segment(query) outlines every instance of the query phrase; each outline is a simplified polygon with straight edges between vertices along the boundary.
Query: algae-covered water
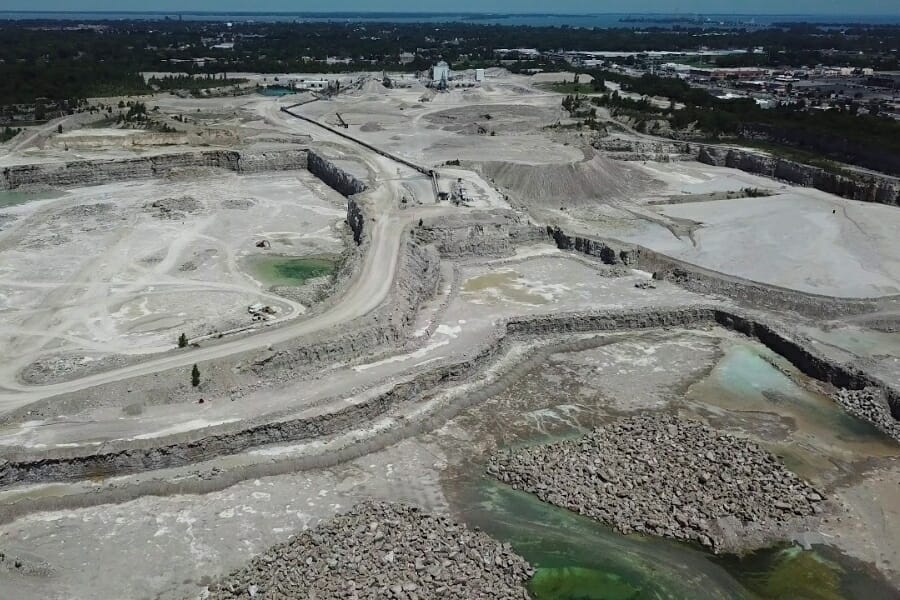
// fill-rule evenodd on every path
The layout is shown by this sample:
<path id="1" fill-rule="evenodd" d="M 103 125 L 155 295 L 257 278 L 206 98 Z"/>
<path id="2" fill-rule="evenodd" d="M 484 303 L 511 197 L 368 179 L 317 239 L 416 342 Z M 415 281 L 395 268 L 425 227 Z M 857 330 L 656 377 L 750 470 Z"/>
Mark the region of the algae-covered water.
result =
<path id="1" fill-rule="evenodd" d="M 454 513 L 466 522 L 511 545 L 537 569 L 529 588 L 534 600 L 744 599 L 875 600 L 899 598 L 898 593 L 872 566 L 845 555 L 834 547 L 816 546 L 806 549 L 788 544 L 761 550 L 744 556 L 715 556 L 699 547 L 652 536 L 623 535 L 598 522 L 540 501 L 535 495 L 519 492 L 483 474 L 483 464 L 471 463 L 444 487 Z M 811 390 L 800 373 L 781 357 L 754 343 L 728 341 L 723 344 L 723 353 L 706 377 L 689 387 L 682 401 L 674 403 L 679 410 L 721 418 L 726 425 L 760 432 L 764 445 L 781 456 L 788 466 L 806 477 L 852 470 L 855 462 L 873 456 L 897 456 L 897 446 L 867 423 L 850 416 L 826 396 Z M 552 441 L 524 434 L 517 439 L 505 438 L 508 445 Z M 554 439 L 579 432 L 555 432 Z M 773 432 L 765 429 L 775 423 Z"/>
<path id="2" fill-rule="evenodd" d="M 897 592 L 867 567 L 829 547 L 815 546 L 808 550 L 793 546 L 770 548 L 743 557 L 711 555 L 697 547 L 651 536 L 623 535 L 595 521 L 545 503 L 535 497 L 474 473 L 461 485 L 454 506 L 470 526 L 477 526 L 496 539 L 509 543 L 537 569 L 528 589 L 535 600 L 551 600 L 734 599 L 885 600 L 897 598 Z"/>
<path id="3" fill-rule="evenodd" d="M 300 257 L 280 256 L 254 255 L 246 258 L 246 264 L 253 276 L 265 285 L 274 286 L 299 286 L 311 279 L 328 275 L 335 271 L 337 257 L 329 256 Z"/>

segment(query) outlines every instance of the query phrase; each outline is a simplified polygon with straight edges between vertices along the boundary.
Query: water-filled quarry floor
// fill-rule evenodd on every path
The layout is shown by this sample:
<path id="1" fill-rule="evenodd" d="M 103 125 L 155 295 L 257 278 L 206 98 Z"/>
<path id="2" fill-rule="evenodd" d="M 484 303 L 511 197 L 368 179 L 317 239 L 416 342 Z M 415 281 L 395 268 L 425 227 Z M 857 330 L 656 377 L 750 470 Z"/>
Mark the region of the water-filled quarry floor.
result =
<path id="1" fill-rule="evenodd" d="M 874 566 L 896 578 L 898 521 L 890 512 L 899 492 L 884 481 L 897 481 L 899 448 L 868 425 L 842 414 L 814 383 L 757 343 L 716 328 L 704 330 L 665 330 L 581 336 L 574 351 L 571 338 L 550 339 L 538 349 L 525 339 L 515 344 L 533 348 L 503 388 L 435 428 L 339 466 L 249 480 L 204 496 L 143 497 L 120 504 L 35 514 L 0 527 L 0 538 L 11 551 L 21 550 L 35 568 L 33 574 L 0 573 L 24 598 L 139 597 L 179 598 L 198 593 L 204 583 L 239 566 L 266 547 L 367 497 L 409 501 L 429 509 L 445 512 L 510 544 L 539 569 L 530 587 L 534 598 L 785 598 L 894 598 L 895 591 Z M 600 524 L 553 507 L 484 476 L 484 461 L 498 448 L 538 443 L 574 436 L 623 415 L 644 410 L 674 412 L 756 440 L 839 503 L 816 531 L 796 532 L 801 544 L 766 549 L 742 558 L 710 555 L 696 547 L 647 536 L 623 536 Z M 118 574 L 114 581 L 84 566 L 99 563 Z M 874 514 L 863 499 L 878 493 L 882 514 Z"/>

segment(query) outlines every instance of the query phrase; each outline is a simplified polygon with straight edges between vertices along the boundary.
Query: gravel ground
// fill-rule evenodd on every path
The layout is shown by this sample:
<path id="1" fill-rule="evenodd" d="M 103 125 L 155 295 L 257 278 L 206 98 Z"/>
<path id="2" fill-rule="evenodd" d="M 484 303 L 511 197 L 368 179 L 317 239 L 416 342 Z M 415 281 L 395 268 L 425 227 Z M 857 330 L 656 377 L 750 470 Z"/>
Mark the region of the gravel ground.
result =
<path id="1" fill-rule="evenodd" d="M 894 419 L 886 402 L 878 391 L 867 388 L 862 390 L 840 389 L 831 397 L 849 413 L 871 423 L 877 428 L 900 443 L 900 421 Z"/>
<path id="2" fill-rule="evenodd" d="M 209 587 L 209 598 L 215 600 L 243 598 L 274 599 L 342 599 L 387 598 L 413 600 L 430 598 L 498 600 L 529 597 L 524 585 L 533 572 L 526 561 L 512 552 L 508 544 L 500 544 L 481 532 L 472 531 L 446 517 L 428 514 L 408 505 L 367 501 L 328 522 L 302 533 L 256 557 L 248 565 Z"/>
<path id="3" fill-rule="evenodd" d="M 697 542 L 718 551 L 731 543 L 727 522 L 735 519 L 754 530 L 767 529 L 778 530 L 793 518 L 810 516 L 820 511 L 821 495 L 778 462 L 776 458 L 749 441 L 717 432 L 701 423 L 666 415 L 646 414 L 620 420 L 609 426 L 597 429 L 579 439 L 499 453 L 492 458 L 488 466 L 489 473 L 515 488 L 533 493 L 543 500 L 604 522 L 624 533 L 641 532 Z"/>

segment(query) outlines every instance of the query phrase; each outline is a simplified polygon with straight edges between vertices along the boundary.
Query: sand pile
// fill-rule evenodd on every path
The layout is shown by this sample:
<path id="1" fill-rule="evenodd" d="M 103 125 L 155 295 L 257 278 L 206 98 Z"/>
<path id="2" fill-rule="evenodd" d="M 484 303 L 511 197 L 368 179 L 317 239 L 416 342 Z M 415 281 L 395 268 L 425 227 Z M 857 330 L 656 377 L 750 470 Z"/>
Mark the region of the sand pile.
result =
<path id="1" fill-rule="evenodd" d="M 655 186 L 655 179 L 625 164 L 598 155 L 582 162 L 538 165 L 506 162 L 487 162 L 481 164 L 482 174 L 491 179 L 500 187 L 508 191 L 515 201 L 534 207 L 581 207 L 614 200 L 627 199 L 646 192 Z"/>

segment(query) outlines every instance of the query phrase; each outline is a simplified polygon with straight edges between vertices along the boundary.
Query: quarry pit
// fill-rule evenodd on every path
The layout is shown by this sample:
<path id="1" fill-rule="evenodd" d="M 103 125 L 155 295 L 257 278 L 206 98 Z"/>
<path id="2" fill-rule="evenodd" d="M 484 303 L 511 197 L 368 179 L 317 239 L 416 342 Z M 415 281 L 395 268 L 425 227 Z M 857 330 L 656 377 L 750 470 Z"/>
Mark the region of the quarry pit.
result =
<path id="1" fill-rule="evenodd" d="M 189 136 L 85 127 L 7 147 L 0 168 L 0 586 L 15 586 L 19 599 L 252 597 L 265 592 L 267 552 L 290 564 L 321 536 L 372 521 L 370 544 L 383 523 L 405 523 L 407 509 L 438 515 L 428 526 L 480 528 L 477 546 L 508 567 L 484 574 L 477 584 L 540 599 L 563 587 L 615 594 L 686 594 L 700 586 L 715 598 L 771 597 L 783 577 L 827 585 L 834 597 L 893 598 L 900 583 L 900 341 L 900 250 L 894 240 L 900 216 L 892 202 L 852 200 L 724 163 L 713 152 L 620 130 L 599 143 L 565 124 L 560 97 L 526 77 L 496 69 L 480 87 L 437 93 L 419 86 L 388 90 L 373 73 L 328 100 L 302 95 L 183 99 L 161 93 L 152 100 L 166 116 L 192 114 Z M 570 490 L 609 489 L 629 525 L 602 510 L 575 510 L 579 500 L 516 464 L 523 485 L 510 486 L 497 457 L 523 452 L 545 457 L 569 444 L 624 444 L 628 430 L 636 436 L 705 436 L 753 458 L 725 474 L 740 486 L 775 476 L 778 484 L 738 508 L 706 479 L 690 489 L 685 511 L 709 507 L 709 522 L 636 524 L 635 501 L 657 503 L 659 484 L 583 473 Z M 381 583 L 395 595 L 440 588 L 441 572 L 430 561 Z M 416 549 L 433 531 L 409 525 L 399 545 Z M 643 447 L 616 460 L 657 460 Z M 340 598 L 339 584 L 323 579 L 323 591 Z"/>

